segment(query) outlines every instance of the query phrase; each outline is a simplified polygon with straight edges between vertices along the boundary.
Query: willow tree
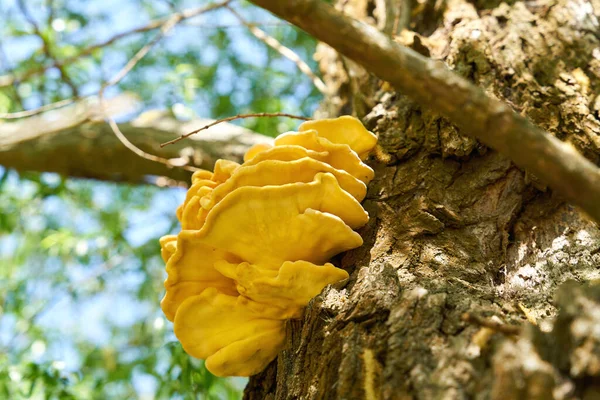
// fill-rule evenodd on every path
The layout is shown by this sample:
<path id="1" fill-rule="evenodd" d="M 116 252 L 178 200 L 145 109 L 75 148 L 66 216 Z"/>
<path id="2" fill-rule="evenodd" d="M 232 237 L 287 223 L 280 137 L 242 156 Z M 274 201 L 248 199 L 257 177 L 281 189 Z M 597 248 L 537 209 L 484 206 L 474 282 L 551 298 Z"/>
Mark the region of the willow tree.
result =
<path id="1" fill-rule="evenodd" d="M 339 1 L 334 8 L 319 1 L 254 1 L 302 28 L 324 42 L 315 53 L 329 91 L 318 115 L 355 114 L 379 137 L 380 152 L 372 162 L 377 174 L 364 204 L 372 219 L 362 233 L 366 245 L 337 260 L 352 275 L 347 285 L 328 288 L 312 302 L 301 321 L 289 325 L 287 348 L 264 373 L 251 379 L 245 398 L 384 399 L 484 398 L 503 399 L 594 398 L 600 395 L 600 288 L 596 282 L 600 265 L 600 172 L 595 166 L 600 160 L 600 2 L 580 0 L 526 2 L 466 1 Z"/>
<path id="2" fill-rule="evenodd" d="M 351 274 L 347 283 L 328 287 L 310 303 L 302 319 L 288 323 L 286 347 L 264 372 L 251 378 L 244 395 L 248 399 L 382 399 L 482 398 L 503 399 L 594 398 L 600 395 L 600 315 L 600 289 L 596 282 L 600 265 L 600 173 L 597 167 L 600 159 L 600 4 L 597 0 L 568 0 L 525 2 L 474 1 L 346 0 L 333 3 L 314 0 L 282 1 L 256 0 L 255 4 L 300 27 L 321 42 L 314 53 L 322 78 L 309 71 L 304 61 L 294 59 L 325 95 L 315 118 L 352 114 L 379 137 L 379 148 L 369 162 L 376 172 L 364 204 L 372 219 L 360 232 L 366 244 L 332 261 Z M 160 148 L 141 138 L 136 146 L 180 164 L 200 165 L 211 157 L 194 157 L 189 148 L 201 150 L 207 134 L 187 146 Z M 221 146 L 210 145 L 211 156 L 234 156 Z M 235 142 L 236 155 L 253 141 Z M 161 172 L 181 180 L 172 167 Z M 164 132 L 182 133 L 170 125 Z"/>

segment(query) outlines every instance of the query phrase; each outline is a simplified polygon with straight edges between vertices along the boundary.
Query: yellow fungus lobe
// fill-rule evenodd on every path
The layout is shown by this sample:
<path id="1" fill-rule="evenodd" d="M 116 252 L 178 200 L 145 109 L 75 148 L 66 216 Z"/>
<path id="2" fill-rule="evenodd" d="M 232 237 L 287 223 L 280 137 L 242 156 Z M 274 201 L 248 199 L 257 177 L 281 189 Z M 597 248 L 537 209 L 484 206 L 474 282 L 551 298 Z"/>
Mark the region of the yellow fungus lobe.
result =
<path id="1" fill-rule="evenodd" d="M 348 278 L 347 272 L 327 262 L 332 256 L 362 245 L 362 238 L 354 231 L 367 223 L 368 215 L 359 203 L 366 196 L 366 186 L 375 174 L 363 161 L 376 144 L 376 137 L 355 118 L 346 116 L 334 119 L 310 121 L 302 124 L 297 132 L 288 132 L 275 139 L 274 145 L 260 144 L 248 150 L 241 165 L 232 161 L 218 160 L 213 172 L 201 170 L 195 173 L 184 202 L 176 211 L 183 230 L 178 234 L 161 238 L 161 255 L 166 263 L 167 278 L 165 282 L 166 294 L 160 305 L 169 320 L 173 321 L 175 334 L 188 354 L 206 360 L 206 367 L 214 374 L 220 376 L 248 376 L 261 372 L 277 355 L 285 342 L 285 320 L 300 317 L 308 302 L 326 286 Z"/>

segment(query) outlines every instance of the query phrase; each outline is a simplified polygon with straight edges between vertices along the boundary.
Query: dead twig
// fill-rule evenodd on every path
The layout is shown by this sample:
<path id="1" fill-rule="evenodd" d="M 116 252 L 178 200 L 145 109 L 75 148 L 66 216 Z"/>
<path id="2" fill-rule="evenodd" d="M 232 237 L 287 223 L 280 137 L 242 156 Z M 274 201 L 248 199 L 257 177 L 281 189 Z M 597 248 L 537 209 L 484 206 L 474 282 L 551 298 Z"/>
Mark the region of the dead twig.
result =
<path id="1" fill-rule="evenodd" d="M 321 93 L 326 94 L 328 93 L 326 85 L 312 70 L 308 64 L 304 61 L 292 50 L 281 43 L 276 39 L 246 20 L 235 10 L 229 6 L 225 6 L 255 37 L 294 63 L 300 71 L 310 78 L 313 84 Z"/>
<path id="2" fill-rule="evenodd" d="M 100 90 L 98 94 L 101 108 L 103 110 L 104 116 L 116 137 L 130 150 L 139 156 L 148 160 L 164 164 L 170 167 L 178 167 L 188 171 L 196 171 L 200 169 L 191 166 L 181 165 L 171 160 L 150 154 L 142 150 L 129 141 L 121 131 L 113 117 L 106 111 L 106 105 L 104 97 L 104 93 L 105 89 L 117 83 L 125 77 L 137 64 L 169 31 L 175 27 L 177 23 L 181 21 L 181 15 L 176 14 L 167 20 L 161 28 L 159 33 L 136 53 L 119 72 L 112 77 Z"/>
<path id="3" fill-rule="evenodd" d="M 137 64 L 142 58 L 146 56 L 151 49 L 170 31 L 175 27 L 177 23 L 181 21 L 181 18 L 175 15 L 165 22 L 158 34 L 139 50 L 126 64 L 123 68 L 108 81 L 103 86 L 100 92 L 104 91 L 106 88 L 114 85 L 121 81 Z"/>
<path id="4" fill-rule="evenodd" d="M 142 150 L 129 141 L 119 128 L 118 125 L 111 115 L 105 112 L 105 118 L 117 138 L 130 150 L 137 155 L 145 159 L 163 164 L 172 168 L 179 168 L 193 172 L 200 170 L 198 168 L 186 165 L 177 165 L 171 160 L 161 157 L 153 155 Z M 102 92 L 100 92 L 99 97 L 100 104 L 103 110 L 106 110 L 106 103 Z"/>
<path id="5" fill-rule="evenodd" d="M 65 99 L 52 103 L 47 104 L 34 109 L 11 113 L 0 113 L 0 119 L 19 119 L 29 117 L 49 111 L 61 108 L 67 106 L 76 102 L 77 101 L 91 97 L 93 96 L 86 96 L 82 97 L 74 97 Z"/>
<path id="6" fill-rule="evenodd" d="M 284 117 L 302 120 L 306 121 L 311 120 L 311 118 L 285 113 L 251 113 L 249 114 L 241 114 L 217 120 L 211 123 L 193 131 L 182 135 L 179 137 L 169 141 L 165 142 L 160 145 L 161 148 L 166 146 L 172 144 L 176 143 L 184 139 L 218 124 L 235 120 L 240 119 L 260 117 Z"/>
<path id="7" fill-rule="evenodd" d="M 192 20 L 184 22 L 186 26 L 197 26 L 203 29 L 225 29 L 246 28 L 244 25 L 227 23 L 219 24 L 208 24 L 203 21 L 195 21 Z M 293 27 L 292 25 L 284 21 L 248 21 L 248 23 L 258 27 Z"/>

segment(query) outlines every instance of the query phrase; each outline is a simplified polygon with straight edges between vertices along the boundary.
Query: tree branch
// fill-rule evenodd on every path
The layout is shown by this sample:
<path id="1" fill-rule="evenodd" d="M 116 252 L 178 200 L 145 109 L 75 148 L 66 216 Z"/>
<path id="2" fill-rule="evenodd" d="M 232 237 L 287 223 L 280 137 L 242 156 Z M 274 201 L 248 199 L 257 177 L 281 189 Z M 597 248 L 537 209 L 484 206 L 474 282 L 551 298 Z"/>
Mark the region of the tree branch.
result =
<path id="1" fill-rule="evenodd" d="M 301 0 L 291 1 L 269 0 L 251 0 L 257 5 L 294 24 L 356 62 L 380 78 L 389 82 L 397 89 L 422 105 L 442 114 L 459 127 L 462 132 L 478 139 L 485 144 L 507 156 L 519 166 L 533 173 L 572 203 L 578 205 L 596 220 L 600 222 L 600 170 L 577 152 L 574 148 L 552 136 L 517 114 L 507 105 L 486 95 L 481 89 L 451 71 L 442 63 L 424 57 L 412 50 L 399 45 L 373 27 L 346 16 L 321 0 Z"/>
<path id="2" fill-rule="evenodd" d="M 324 82 L 315 74 L 307 63 L 303 60 L 292 50 L 282 44 L 276 39 L 246 20 L 234 9 L 232 7 L 226 6 L 226 7 L 255 37 L 294 63 L 300 71 L 310 78 L 314 86 L 322 93 L 326 95 L 328 91 Z"/>
<path id="3" fill-rule="evenodd" d="M 51 60 L 56 60 L 51 49 L 51 45 L 48 39 L 42 32 L 39 26 L 33 17 L 29 12 L 23 0 L 18 0 L 17 3 L 23 15 L 32 27 L 36 36 L 38 36 L 42 42 L 42 50 L 46 57 Z M 57 68 L 60 74 L 62 79 L 70 88 L 74 97 L 78 97 L 78 90 L 76 86 L 71 79 L 67 73 L 63 65 L 57 64 Z"/>
<path id="4" fill-rule="evenodd" d="M 16 82 L 23 81 L 37 75 L 41 74 L 50 69 L 55 68 L 60 69 L 71 64 L 84 57 L 90 56 L 95 51 L 107 47 L 122 39 L 135 34 L 140 34 L 159 29 L 163 27 L 170 19 L 177 19 L 180 21 L 184 21 L 200 15 L 207 11 L 207 6 L 198 7 L 184 10 L 165 17 L 154 20 L 143 26 L 119 33 L 108 39 L 102 42 L 91 45 L 85 48 L 77 54 L 59 60 L 55 59 L 51 59 L 51 63 L 45 65 L 41 65 L 23 72 L 19 75 L 0 75 L 0 87 L 9 86 Z M 230 2 L 230 1 L 223 1 L 214 5 L 214 8 L 222 7 Z"/>
<path id="5" fill-rule="evenodd" d="M 164 176 L 181 181 L 188 180 L 191 173 L 178 168 L 172 168 L 140 157 L 122 144 L 103 120 L 105 115 L 96 98 L 41 115 L 10 123 L 0 122 L 0 165 L 22 171 L 56 172 L 68 176 L 130 182 L 143 182 L 148 175 Z M 186 122 L 179 121 L 165 112 L 150 111 L 131 121 L 119 124 L 119 128 L 132 144 L 144 151 L 169 160 L 179 159 L 181 163 L 211 170 L 218 157 L 241 161 L 245 151 L 254 144 L 269 142 L 269 138 L 232 124 L 219 124 L 184 142 L 161 148 L 160 143 L 208 124 L 213 120 L 203 119 Z M 107 100 L 107 115 L 117 116 L 134 112 L 138 105 L 135 99 L 127 95 Z"/>
<path id="6" fill-rule="evenodd" d="M 187 165 L 191 160 L 188 158 L 179 157 L 178 159 L 172 160 L 151 154 L 144 151 L 132 143 L 123 133 L 114 119 L 107 111 L 107 106 L 103 91 L 100 91 L 99 96 L 100 105 L 103 111 L 106 121 L 115 135 L 124 146 L 140 157 L 150 161 L 161 163 L 169 168 L 177 167 L 192 172 L 198 171 L 198 168 Z"/>
<path id="7" fill-rule="evenodd" d="M 201 127 L 171 140 L 161 144 L 161 148 L 178 142 L 189 137 L 198 133 L 206 130 L 214 126 L 222 123 L 239 119 L 252 118 L 257 118 L 264 117 L 268 118 L 273 117 L 283 117 L 302 120 L 307 121 L 311 120 L 311 118 L 285 113 L 280 112 L 274 113 L 264 113 L 260 113 L 240 114 L 216 120 Z"/>
<path id="8" fill-rule="evenodd" d="M 170 31 L 178 24 L 190 15 L 194 16 L 226 6 L 233 0 L 224 0 L 223 2 L 210 4 L 206 6 L 173 14 L 168 18 L 161 20 L 163 21 L 159 32 L 132 57 L 110 80 L 102 84 L 100 91 L 96 95 L 121 81 L 154 46 Z M 81 97 L 75 94 L 75 96 L 52 103 L 43 105 L 34 109 L 11 113 L 0 113 L 0 119 L 17 119 L 29 117 L 45 112 L 63 107 L 94 96 L 95 95 L 89 95 Z"/>

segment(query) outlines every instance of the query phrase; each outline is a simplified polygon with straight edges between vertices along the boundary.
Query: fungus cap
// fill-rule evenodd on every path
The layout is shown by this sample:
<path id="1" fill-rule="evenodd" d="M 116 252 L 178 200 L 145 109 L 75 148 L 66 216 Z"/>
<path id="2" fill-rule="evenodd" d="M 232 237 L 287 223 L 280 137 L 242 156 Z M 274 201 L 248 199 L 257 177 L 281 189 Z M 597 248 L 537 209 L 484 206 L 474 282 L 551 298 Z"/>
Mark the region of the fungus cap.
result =
<path id="1" fill-rule="evenodd" d="M 262 161 L 254 165 L 243 165 L 235 171 L 229 179 L 201 198 L 200 202 L 203 208 L 210 209 L 227 195 L 238 188 L 250 186 L 256 187 L 273 186 L 279 186 L 292 183 L 307 183 L 313 181 L 318 172 L 328 172 L 335 176 L 340 187 L 358 201 L 362 201 L 366 194 L 366 185 L 343 170 L 338 170 L 325 163 L 306 157 L 296 160 L 290 161 L 268 160 Z"/>
<path id="2" fill-rule="evenodd" d="M 254 144 L 245 154 L 244 157 L 244 162 L 246 162 L 250 160 L 260 153 L 269 149 L 273 147 L 271 144 L 265 143 Z"/>
<path id="3" fill-rule="evenodd" d="M 217 261 L 227 259 L 234 260 L 224 251 L 210 247 L 198 241 L 192 231 L 182 231 L 176 237 L 176 241 L 165 242 L 165 248 L 175 245 L 175 251 L 171 253 L 166 265 L 167 278 L 164 282 L 166 293 L 161 303 L 161 307 L 167 319 L 173 321 L 178 308 L 182 302 L 190 296 L 199 294 L 209 287 L 217 288 L 222 292 L 233 295 L 237 294 L 234 281 L 217 271 L 214 266 Z"/>
<path id="4" fill-rule="evenodd" d="M 194 197 L 202 197 L 207 194 L 209 190 L 215 187 L 219 184 L 209 179 L 196 179 L 192 178 L 193 183 L 186 194 L 186 197 L 184 201 L 178 208 L 176 212 L 176 215 L 179 221 L 183 224 L 184 220 L 183 216 L 192 201 Z M 197 227 L 193 226 L 188 227 L 182 226 L 183 229 L 199 229 L 202 224 Z M 187 221 L 193 225 L 194 225 L 193 221 Z M 191 211 L 187 211 L 188 216 Z"/>
<path id="5" fill-rule="evenodd" d="M 285 261 L 305 260 L 311 262 L 322 264 L 334 255 L 362 245 L 362 238 L 351 228 L 363 226 L 368 220 L 368 215 L 356 200 L 340 188 L 334 176 L 328 173 L 318 173 L 311 183 L 295 183 L 278 186 L 254 187 L 245 187 L 239 188 L 230 193 L 211 209 L 204 225 L 197 233 L 205 243 L 217 248 L 226 248 L 238 257 L 251 263 L 269 265 L 276 269 Z"/>
<path id="6" fill-rule="evenodd" d="M 284 318 L 277 319 L 278 310 L 268 305 L 260 305 L 240 296 L 232 296 L 225 294 L 214 288 L 208 288 L 198 295 L 190 297 L 181 304 L 175 318 L 175 334 L 188 354 L 206 360 L 207 367 L 214 374 L 220 376 L 234 375 L 247 376 L 260 372 L 274 358 L 281 348 L 285 339 Z"/>
<path id="7" fill-rule="evenodd" d="M 303 309 L 313 297 L 317 295 L 328 285 L 344 280 L 349 277 L 347 272 L 329 263 L 322 265 L 316 265 L 306 261 L 284 262 L 278 271 L 271 270 L 263 268 L 259 265 L 253 265 L 246 262 L 237 264 L 219 260 L 215 265 L 216 269 L 236 282 L 237 289 L 240 294 L 258 303 L 273 304 L 288 311 L 290 317 L 299 318 Z"/>
<path id="8" fill-rule="evenodd" d="M 302 123 L 299 127 L 300 132 L 311 130 L 317 131 L 319 136 L 337 144 L 347 144 L 361 159 L 365 159 L 376 144 L 377 138 L 372 132 L 368 131 L 358 119 L 350 116 L 342 116 L 338 118 L 313 120 Z"/>
<path id="9" fill-rule="evenodd" d="M 313 130 L 309 130 L 301 132 L 290 132 L 282 134 L 275 139 L 275 148 L 286 145 L 295 145 L 300 146 L 312 151 L 329 153 L 325 162 L 329 163 L 333 168 L 344 170 L 365 183 L 368 183 L 374 177 L 374 173 L 372 169 L 361 161 L 360 157 L 346 144 L 337 144 L 319 136 L 317 131 Z"/>
<path id="10" fill-rule="evenodd" d="M 161 239 L 161 254 L 167 266 L 166 293 L 161 303 L 165 316 L 174 322 L 175 333 L 186 351 L 192 356 L 205 359 L 207 369 L 218 376 L 248 376 L 260 372 L 277 356 L 285 340 L 285 319 L 300 318 L 305 305 L 328 285 L 348 278 L 347 272 L 327 262 L 335 254 L 361 246 L 363 238 L 353 230 L 366 224 L 369 216 L 359 203 L 366 195 L 366 185 L 374 176 L 373 170 L 362 161 L 375 144 L 375 137 L 351 116 L 332 120 L 314 121 L 302 124 L 299 132 L 286 133 L 276 138 L 273 145 L 263 144 L 254 146 L 247 152 L 241 165 L 232 161 L 218 160 L 213 172 L 202 170 L 193 174 L 191 187 L 177 213 L 183 229 L 178 235 L 168 235 Z"/>

